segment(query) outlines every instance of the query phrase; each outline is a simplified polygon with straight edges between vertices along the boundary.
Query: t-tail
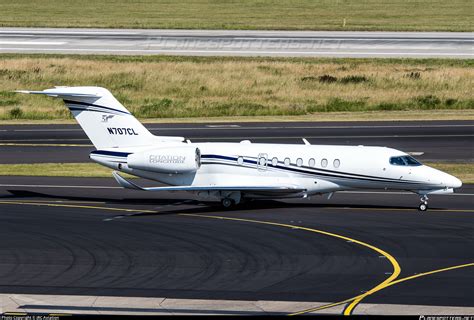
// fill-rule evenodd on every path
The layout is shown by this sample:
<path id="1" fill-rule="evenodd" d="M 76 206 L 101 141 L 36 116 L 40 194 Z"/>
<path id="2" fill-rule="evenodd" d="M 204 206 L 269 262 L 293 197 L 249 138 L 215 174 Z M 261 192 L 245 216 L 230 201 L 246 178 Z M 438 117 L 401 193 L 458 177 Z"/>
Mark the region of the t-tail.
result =
<path id="1" fill-rule="evenodd" d="M 20 93 L 35 94 L 39 94 L 62 99 L 86 134 L 96 148 L 102 149 L 143 146 L 151 145 L 160 141 L 182 141 L 183 137 L 158 137 L 151 134 L 106 88 L 96 87 L 54 87 L 56 88 L 39 91 L 15 91 Z"/>

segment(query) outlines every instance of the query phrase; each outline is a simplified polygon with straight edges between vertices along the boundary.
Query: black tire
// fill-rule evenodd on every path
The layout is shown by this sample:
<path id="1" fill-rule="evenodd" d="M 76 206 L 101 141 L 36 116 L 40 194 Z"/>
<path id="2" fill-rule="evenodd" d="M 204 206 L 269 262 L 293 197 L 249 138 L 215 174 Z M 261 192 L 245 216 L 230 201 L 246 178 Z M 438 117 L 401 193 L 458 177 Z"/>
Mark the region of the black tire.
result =
<path id="1" fill-rule="evenodd" d="M 428 209 L 428 205 L 427 204 L 423 202 L 423 203 L 420 204 L 418 208 L 420 212 L 421 211 L 426 211 Z"/>
<path id="2" fill-rule="evenodd" d="M 222 199 L 221 203 L 224 208 L 230 208 L 234 205 L 234 201 L 232 199 L 228 198 L 223 198 L 225 199 Z"/>

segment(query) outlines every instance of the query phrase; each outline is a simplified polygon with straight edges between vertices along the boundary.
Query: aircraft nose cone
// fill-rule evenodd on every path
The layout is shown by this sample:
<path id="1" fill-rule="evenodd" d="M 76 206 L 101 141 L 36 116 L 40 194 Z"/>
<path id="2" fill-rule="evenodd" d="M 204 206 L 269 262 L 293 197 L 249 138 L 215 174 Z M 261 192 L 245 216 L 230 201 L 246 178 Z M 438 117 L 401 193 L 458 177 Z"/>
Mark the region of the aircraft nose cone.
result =
<path id="1" fill-rule="evenodd" d="M 447 187 L 452 188 L 460 188 L 462 185 L 462 181 L 459 179 L 453 176 L 449 176 L 447 180 Z"/>

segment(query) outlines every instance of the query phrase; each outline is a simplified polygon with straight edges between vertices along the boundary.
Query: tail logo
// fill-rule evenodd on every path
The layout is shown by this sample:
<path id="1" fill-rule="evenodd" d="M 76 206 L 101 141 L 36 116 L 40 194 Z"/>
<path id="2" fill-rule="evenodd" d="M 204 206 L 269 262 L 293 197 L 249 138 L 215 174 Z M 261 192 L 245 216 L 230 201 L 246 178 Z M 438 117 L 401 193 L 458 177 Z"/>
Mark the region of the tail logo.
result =
<path id="1" fill-rule="evenodd" d="M 109 119 L 113 118 L 115 116 L 113 115 L 102 115 L 102 121 L 103 123 L 107 123 Z"/>

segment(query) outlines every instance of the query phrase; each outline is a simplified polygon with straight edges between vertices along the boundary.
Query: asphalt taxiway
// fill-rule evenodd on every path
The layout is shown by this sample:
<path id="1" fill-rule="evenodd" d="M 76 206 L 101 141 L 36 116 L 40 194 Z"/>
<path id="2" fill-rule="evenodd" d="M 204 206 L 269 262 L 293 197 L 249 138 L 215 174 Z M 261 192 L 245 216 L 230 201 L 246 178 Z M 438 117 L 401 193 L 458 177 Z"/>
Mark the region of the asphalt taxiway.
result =
<path id="1" fill-rule="evenodd" d="M 284 314 L 317 313 L 390 314 L 415 313 L 444 314 L 449 313 L 474 314 L 474 244 L 472 231 L 474 227 L 474 186 L 467 185 L 452 195 L 430 197 L 430 210 L 424 213 L 417 212 L 418 196 L 404 192 L 393 193 L 356 191 L 337 193 L 333 198 L 315 197 L 309 200 L 256 201 L 225 212 L 220 206 L 191 200 L 181 193 L 147 193 L 120 189 L 112 179 L 72 178 L 0 177 L 0 310 L 7 312 L 124 313 L 137 314 Z"/>
<path id="2" fill-rule="evenodd" d="M 153 134 L 168 136 L 182 136 L 194 142 L 237 142 L 248 139 L 254 142 L 279 143 L 303 143 L 301 138 L 305 138 L 313 144 L 356 145 L 386 146 L 412 153 L 418 159 L 422 161 L 455 162 L 472 163 L 474 159 L 474 121 L 386 121 L 382 122 L 362 121 L 360 122 L 309 122 L 239 123 L 146 124 Z M 90 162 L 88 155 L 94 148 L 81 128 L 76 125 L 1 125 L 0 130 L 0 163 L 35 163 L 58 162 Z"/>
<path id="3" fill-rule="evenodd" d="M 148 193 L 123 189 L 111 178 L 4 177 L 0 178 L 0 313 L 67 314 L 322 314 L 474 314 L 474 248 L 473 243 L 474 185 L 465 185 L 454 194 L 430 196 L 430 209 L 424 213 L 417 212 L 418 196 L 407 192 L 357 191 L 336 193 L 331 199 L 318 196 L 308 200 L 256 201 L 226 212 L 218 205 L 190 200 L 185 193 Z M 258 142 L 297 143 L 304 137 L 313 143 L 384 145 L 414 153 L 422 161 L 473 162 L 473 121 L 442 121 L 406 122 L 253 123 L 147 124 L 153 134 L 185 136 L 195 142 L 252 140 Z M 1 163 L 85 162 L 93 148 L 81 129 L 75 125 L 9 125 L 0 127 Z"/>
<path id="4" fill-rule="evenodd" d="M 259 56 L 322 57 L 395 57 L 402 58 L 406 57 L 419 58 L 427 57 L 460 58 L 471 59 L 474 55 L 472 49 L 473 42 L 473 32 L 345 32 L 323 31 L 254 31 L 232 30 L 193 30 L 87 29 L 65 28 L 0 28 L 0 52 L 7 53 L 106 54 L 133 55 L 157 55 L 155 54 L 206 56 Z"/>

